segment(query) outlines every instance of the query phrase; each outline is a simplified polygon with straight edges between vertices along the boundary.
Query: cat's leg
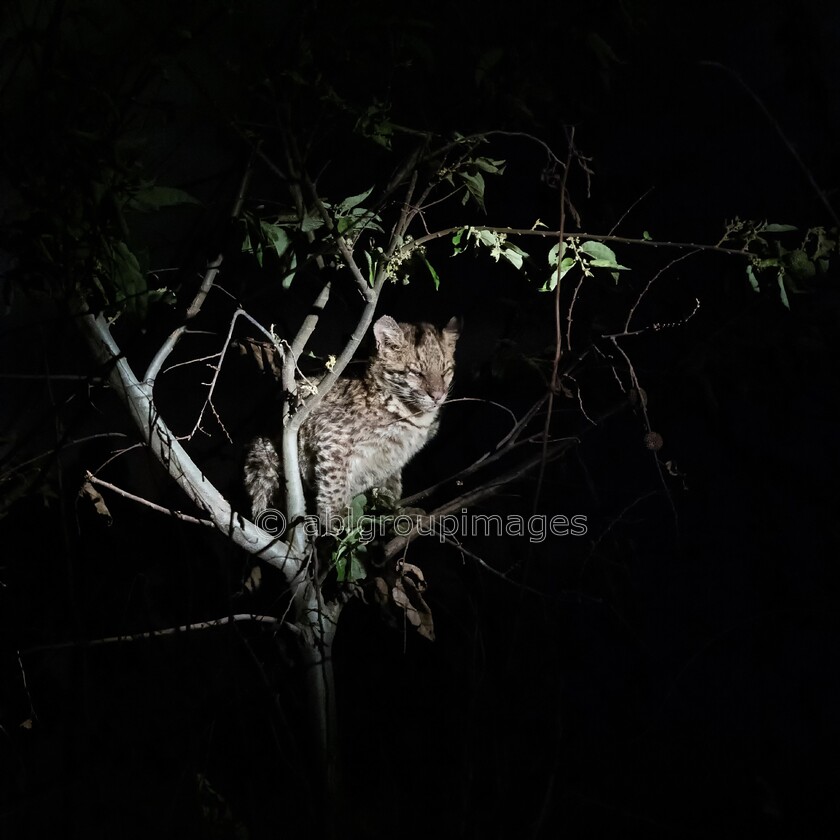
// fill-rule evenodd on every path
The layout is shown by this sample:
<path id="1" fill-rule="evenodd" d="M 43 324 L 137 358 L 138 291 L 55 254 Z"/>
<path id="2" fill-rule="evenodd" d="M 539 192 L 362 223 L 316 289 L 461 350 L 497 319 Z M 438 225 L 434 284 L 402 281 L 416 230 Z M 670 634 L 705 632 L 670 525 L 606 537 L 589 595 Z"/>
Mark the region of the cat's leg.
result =
<path id="1" fill-rule="evenodd" d="M 380 492 L 392 499 L 394 506 L 402 497 L 402 474 L 401 470 L 397 470 L 389 476 L 380 484 L 379 488 Z"/>
<path id="2" fill-rule="evenodd" d="M 399 519 L 403 519 L 410 518 L 416 520 L 416 516 L 425 516 L 425 511 L 419 507 L 413 506 L 405 507 L 398 504 L 402 498 L 402 475 L 401 470 L 398 470 L 381 483 L 378 489 L 380 493 L 387 497 L 387 501 L 393 505 L 393 513 Z"/>
<path id="3" fill-rule="evenodd" d="M 348 512 L 348 478 L 349 464 L 337 452 L 324 451 L 315 463 L 314 475 L 316 491 L 316 512 L 319 519 L 319 529 L 321 533 L 334 533 L 340 530 Z"/>

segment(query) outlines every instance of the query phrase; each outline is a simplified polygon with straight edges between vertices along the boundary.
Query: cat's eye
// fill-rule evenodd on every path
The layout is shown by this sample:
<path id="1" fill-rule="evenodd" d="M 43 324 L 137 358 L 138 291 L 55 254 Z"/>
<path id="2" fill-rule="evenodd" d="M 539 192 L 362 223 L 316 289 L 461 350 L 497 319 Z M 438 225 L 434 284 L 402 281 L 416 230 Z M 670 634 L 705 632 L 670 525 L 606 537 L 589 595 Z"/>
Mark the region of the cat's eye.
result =
<path id="1" fill-rule="evenodd" d="M 422 375 L 422 371 L 417 367 L 412 366 L 408 368 L 408 373 L 413 375 L 418 376 Z"/>

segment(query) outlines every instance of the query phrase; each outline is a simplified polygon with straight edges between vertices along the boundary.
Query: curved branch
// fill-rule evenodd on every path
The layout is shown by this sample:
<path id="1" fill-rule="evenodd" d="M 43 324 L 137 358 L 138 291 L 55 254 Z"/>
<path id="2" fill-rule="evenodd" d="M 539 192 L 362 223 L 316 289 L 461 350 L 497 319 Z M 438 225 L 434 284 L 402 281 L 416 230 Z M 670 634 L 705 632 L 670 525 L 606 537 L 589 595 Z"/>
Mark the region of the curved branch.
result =
<path id="1" fill-rule="evenodd" d="M 219 272 L 224 257 L 221 252 L 217 257 L 208 263 L 199 289 L 186 311 L 184 324 L 175 329 L 167 338 L 161 346 L 148 366 L 143 378 L 144 382 L 153 384 L 163 365 L 186 330 L 189 322 L 197 316 Z M 242 178 L 230 215 L 231 221 L 236 221 L 241 214 L 246 192 L 253 172 L 254 151 Z"/>
<path id="2" fill-rule="evenodd" d="M 393 538 L 384 547 L 384 558 L 391 559 L 402 551 L 411 542 L 419 536 L 418 530 L 423 526 L 430 526 L 436 518 L 459 511 L 497 493 L 512 482 L 520 478 L 539 465 L 553 460 L 561 456 L 574 444 L 580 441 L 576 438 L 565 440 L 553 447 L 546 454 L 542 451 L 500 476 L 440 506 L 425 516 L 418 517 L 418 525 L 406 535 Z"/>
<path id="3" fill-rule="evenodd" d="M 500 226 L 470 226 L 472 230 L 493 232 L 500 234 L 543 237 L 558 239 L 562 234 L 563 238 L 574 237 L 584 240 L 602 242 L 615 242 L 652 247 L 662 247 L 682 249 L 693 249 L 721 253 L 738 256 L 755 256 L 744 249 L 728 248 L 718 245 L 706 245 L 695 243 L 643 239 L 613 235 L 594 234 L 583 231 L 572 232 L 544 229 L 525 229 Z M 410 247 L 414 248 L 429 242 L 452 235 L 464 229 L 464 225 L 440 230 L 417 238 L 410 243 Z"/>
<path id="4" fill-rule="evenodd" d="M 215 528 L 226 535 L 239 547 L 281 570 L 288 581 L 293 580 L 300 571 L 304 558 L 289 545 L 271 537 L 232 509 L 231 505 L 195 463 L 160 416 L 153 400 L 151 383 L 139 381 L 111 335 L 107 321 L 102 315 L 94 316 L 82 301 L 74 300 L 73 307 L 80 328 L 96 362 L 108 370 L 111 385 L 125 405 L 144 442 L 158 461 L 196 506 L 207 513 Z"/>

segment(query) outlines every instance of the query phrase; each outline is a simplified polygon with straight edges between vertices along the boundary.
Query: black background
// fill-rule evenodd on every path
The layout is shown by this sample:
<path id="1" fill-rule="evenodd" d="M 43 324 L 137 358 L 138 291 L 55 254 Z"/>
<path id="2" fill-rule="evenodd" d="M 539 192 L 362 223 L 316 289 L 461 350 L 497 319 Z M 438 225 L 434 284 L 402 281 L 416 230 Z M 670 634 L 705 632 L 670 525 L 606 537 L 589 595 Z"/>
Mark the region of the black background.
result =
<path id="1" fill-rule="evenodd" d="M 355 601 L 344 612 L 335 650 L 345 789 L 343 836 L 576 837 L 829 837 L 837 831 L 838 671 L 838 302 L 835 270 L 785 308 L 772 288 L 753 293 L 739 261 L 707 252 L 664 273 L 637 313 L 638 323 L 683 322 L 678 326 L 625 340 L 673 476 L 643 447 L 644 422 L 629 406 L 592 429 L 575 399 L 559 398 L 553 434 L 580 436 L 581 444 L 546 470 L 537 512 L 587 516 L 586 537 L 467 539 L 464 546 L 510 578 L 505 581 L 432 538 L 413 544 L 408 557 L 426 572 L 437 640 L 385 626 L 374 611 Z M 268 570 L 256 596 L 241 588 L 246 564 L 224 541 L 110 494 L 111 528 L 76 498 L 82 474 L 108 459 L 114 441 L 98 440 L 67 450 L 51 465 L 51 496 L 32 491 L 0 519 L 3 640 L 0 697 L 3 837 L 275 837 L 317 831 L 299 674 L 283 633 L 248 623 L 158 639 L 88 647 L 85 641 L 250 611 L 275 614 L 283 610 L 282 587 Z M 522 129 L 544 138 L 563 158 L 567 123 L 595 172 L 589 199 L 580 171 L 569 182 L 585 231 L 605 232 L 642 196 L 617 232 L 663 240 L 714 243 L 733 216 L 809 227 L 833 222 L 772 120 L 832 201 L 837 180 L 840 13 L 830 4 L 603 4 L 583 10 L 563 5 L 396 10 L 369 3 L 343 39 L 348 8 L 312 3 L 310 20 L 323 21 L 325 68 L 365 84 L 370 52 L 407 19 L 430 20 L 428 65 L 392 91 L 398 116 L 417 126 Z M 520 414 L 545 386 L 526 358 L 547 358 L 554 339 L 552 299 L 509 267 L 471 254 L 452 260 L 445 249 L 434 254 L 442 289 L 418 270 L 409 286 L 388 286 L 379 309 L 410 320 L 465 317 L 455 390 L 438 438 L 406 472 L 411 492 L 469 465 L 510 428 L 506 413 L 466 397 L 495 400 Z M 33 453 L 107 429 L 132 434 L 115 398 L 95 383 L 8 377 L 86 371 L 82 342 L 57 305 L 18 294 L 3 316 L 3 457 L 20 445 Z M 198 265 L 216 247 L 239 170 L 225 167 L 237 140 L 186 108 L 157 142 L 173 150 L 163 170 L 170 181 L 200 193 L 216 222 L 166 245 L 180 265 Z M 217 399 L 234 445 L 216 430 L 192 449 L 212 479 L 241 504 L 237 479 L 242 448 L 277 404 L 273 383 L 245 359 L 230 358 Z M 491 154 L 509 161 L 506 175 L 488 186 L 486 221 L 518 228 L 557 220 L 559 193 L 544 181 L 544 152 L 520 138 L 501 137 Z M 576 318 L 582 344 L 618 329 L 641 288 L 676 252 L 615 246 L 634 278 L 581 299 Z M 275 284 L 232 252 L 219 282 L 287 335 L 312 297 L 308 286 L 278 298 Z M 180 509 L 185 502 L 137 451 L 113 463 L 107 480 Z M 162 378 L 157 397 L 173 429 L 188 429 L 202 398 L 194 368 Z M 142 331 L 114 328 L 137 371 L 177 320 L 163 312 Z M 606 363 L 581 372 L 583 404 L 593 416 L 611 408 L 622 396 Z M 338 290 L 314 349 L 334 353 L 352 326 L 355 292 Z M 537 478 L 531 474 L 473 511 L 528 516 L 533 512 Z M 366 161 L 346 161 L 337 138 L 324 181 L 350 194 Z M 504 51 L 503 71 L 474 96 L 476 58 L 497 46 Z M 224 331 L 231 305 L 220 296 L 207 301 L 206 329 Z M 619 61 L 602 66 L 586 37 L 595 30 L 609 43 Z M 219 334 L 195 338 L 184 358 L 216 351 Z M 226 43 L 221 23 L 195 49 Z M 770 113 L 766 115 L 732 73 L 741 76 Z M 207 20 L 185 5 L 174 16 Z M 280 44 L 297 39 L 292 27 L 276 36 Z M 383 48 L 383 68 L 400 59 Z"/>

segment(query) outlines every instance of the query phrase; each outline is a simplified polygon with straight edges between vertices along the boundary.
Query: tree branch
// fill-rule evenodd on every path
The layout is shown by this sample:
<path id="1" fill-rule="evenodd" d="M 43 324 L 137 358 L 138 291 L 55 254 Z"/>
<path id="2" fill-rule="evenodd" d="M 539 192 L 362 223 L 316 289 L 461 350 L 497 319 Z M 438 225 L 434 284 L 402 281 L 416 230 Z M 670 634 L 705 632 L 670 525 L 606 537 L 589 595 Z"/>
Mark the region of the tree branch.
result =
<path id="1" fill-rule="evenodd" d="M 717 245 L 706 245 L 695 243 L 652 240 L 612 235 L 592 234 L 584 231 L 570 232 L 562 232 L 558 230 L 527 229 L 493 226 L 470 226 L 472 230 L 493 232 L 500 234 L 543 237 L 557 239 L 562 235 L 564 239 L 572 236 L 585 240 L 603 242 L 614 242 L 651 247 L 661 247 L 682 249 L 687 248 L 739 256 L 753 256 L 750 252 L 743 249 L 729 248 Z M 429 242 L 452 235 L 464 229 L 464 225 L 439 230 L 412 240 L 410 247 L 414 248 Z"/>
<path id="2" fill-rule="evenodd" d="M 300 571 L 304 558 L 290 546 L 283 542 L 272 538 L 233 510 L 229 503 L 195 463 L 159 415 L 153 400 L 151 384 L 138 380 L 110 333 L 108 323 L 102 315 L 94 316 L 83 301 L 77 299 L 72 302 L 72 308 L 95 361 L 108 370 L 111 385 L 125 405 L 143 440 L 157 460 L 197 507 L 207 513 L 216 529 L 228 536 L 234 544 L 280 570 L 288 581 L 292 581 Z"/>
<path id="3" fill-rule="evenodd" d="M 218 274 L 224 258 L 223 254 L 219 253 L 207 266 L 199 289 L 187 309 L 185 316 L 185 323 L 177 328 L 169 335 L 153 358 L 144 375 L 143 381 L 153 385 L 155 380 L 163 365 L 186 330 L 189 322 L 197 316 Z M 253 150 L 252 156 L 245 170 L 229 217 L 231 221 L 236 222 L 241 214 L 246 192 L 252 176 L 255 150 Z"/>
<path id="4" fill-rule="evenodd" d="M 425 516 L 419 516 L 417 525 L 406 535 L 393 538 L 384 547 L 384 556 L 388 560 L 400 553 L 407 545 L 419 536 L 418 531 L 423 526 L 432 527 L 435 518 L 459 511 L 493 495 L 512 482 L 522 477 L 542 462 L 549 462 L 561 456 L 574 444 L 580 441 L 576 438 L 564 441 L 551 448 L 547 453 L 541 452 L 525 461 L 497 478 L 461 495 L 437 508 Z"/>
<path id="5" fill-rule="evenodd" d="M 148 507 L 157 512 L 171 516 L 185 522 L 199 525 L 213 527 L 213 522 L 209 519 L 202 519 L 183 513 L 180 511 L 158 505 L 144 498 L 131 493 L 113 484 L 98 478 L 89 471 L 87 471 L 85 476 L 86 480 L 93 484 L 106 488 L 125 498 Z"/>
<path id="6" fill-rule="evenodd" d="M 243 613 L 179 626 L 135 633 L 122 634 L 90 640 L 61 642 L 53 644 L 42 644 L 20 651 L 21 655 L 30 655 L 37 652 L 97 646 L 146 640 L 195 631 L 205 630 L 242 622 L 249 621 L 274 625 L 279 623 L 278 619 L 271 616 Z"/>

